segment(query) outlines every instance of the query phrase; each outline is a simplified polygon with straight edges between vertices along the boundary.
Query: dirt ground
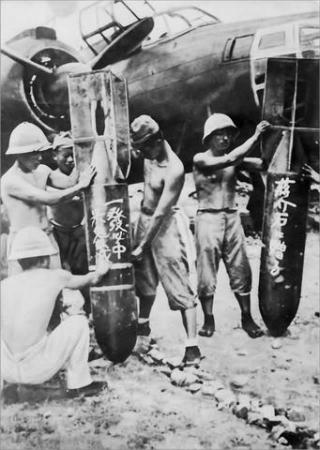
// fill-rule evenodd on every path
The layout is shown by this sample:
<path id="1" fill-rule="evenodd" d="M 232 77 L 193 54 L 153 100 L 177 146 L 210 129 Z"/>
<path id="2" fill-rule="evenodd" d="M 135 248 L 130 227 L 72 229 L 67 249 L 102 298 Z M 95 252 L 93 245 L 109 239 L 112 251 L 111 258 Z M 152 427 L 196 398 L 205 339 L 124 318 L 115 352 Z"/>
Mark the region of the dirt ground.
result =
<path id="1" fill-rule="evenodd" d="M 95 397 L 72 400 L 66 399 L 29 403 L 1 404 L 1 449 L 6 450 L 52 449 L 56 450 L 149 449 L 174 450 L 182 449 L 187 450 L 206 449 L 210 450 L 247 449 L 258 450 L 284 447 L 272 440 L 270 434 L 265 430 L 249 424 L 232 414 L 231 410 L 219 410 L 213 398 L 205 396 L 199 392 L 193 394 L 171 384 L 169 379 L 158 368 L 144 363 L 136 355 L 132 355 L 124 364 L 115 365 L 103 360 L 91 363 L 95 379 L 108 379 L 110 389 Z M 307 239 L 302 297 L 298 313 L 286 336 L 276 340 L 268 335 L 256 340 L 251 339 L 240 329 L 240 313 L 229 287 L 225 270 L 221 266 L 215 305 L 217 331 L 212 338 L 198 338 L 204 359 L 201 366 L 229 388 L 233 378 L 239 374 L 245 375 L 246 382 L 240 391 L 280 408 L 301 407 L 305 416 L 305 425 L 317 430 L 319 425 L 319 320 L 316 314 L 319 310 L 319 235 L 310 231 Z M 151 325 L 159 347 L 166 357 L 183 357 L 184 334 L 179 313 L 169 311 L 164 292 L 159 288 L 158 296 L 151 318 Z M 259 314 L 257 292 L 260 247 L 258 241 L 250 240 L 248 249 L 254 277 L 252 304 L 254 317 L 265 330 Z M 202 316 L 199 308 L 197 323 L 201 324 Z"/>

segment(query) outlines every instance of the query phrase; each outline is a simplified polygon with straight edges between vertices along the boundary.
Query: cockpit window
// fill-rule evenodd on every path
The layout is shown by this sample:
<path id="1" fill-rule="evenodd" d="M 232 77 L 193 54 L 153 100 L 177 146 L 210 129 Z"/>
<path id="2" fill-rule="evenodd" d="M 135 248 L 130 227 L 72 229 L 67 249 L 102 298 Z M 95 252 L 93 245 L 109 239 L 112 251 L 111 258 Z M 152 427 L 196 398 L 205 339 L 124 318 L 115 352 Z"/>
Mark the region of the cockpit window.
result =
<path id="1" fill-rule="evenodd" d="M 233 45 L 231 48 L 230 59 L 232 60 L 249 58 L 251 48 L 254 36 L 252 35 L 245 35 L 247 36 L 243 36 L 237 37 L 234 41 Z"/>
<path id="2" fill-rule="evenodd" d="M 276 31 L 278 32 L 269 33 L 262 36 L 259 42 L 259 49 L 266 49 L 276 47 L 280 47 L 285 45 L 285 41 L 286 35 L 285 31 Z"/>
<path id="3" fill-rule="evenodd" d="M 308 50 L 313 52 L 315 57 L 316 56 L 320 56 L 320 28 L 316 26 L 301 26 L 299 32 L 299 40 L 302 50 Z"/>
<path id="4" fill-rule="evenodd" d="M 220 21 L 216 17 L 197 7 L 190 7 L 188 8 L 180 7 L 167 11 L 158 13 L 153 16 L 154 20 L 154 29 L 145 40 L 143 44 L 145 46 L 153 43 L 161 39 L 181 33 L 192 28 L 214 23 L 218 23 Z"/>

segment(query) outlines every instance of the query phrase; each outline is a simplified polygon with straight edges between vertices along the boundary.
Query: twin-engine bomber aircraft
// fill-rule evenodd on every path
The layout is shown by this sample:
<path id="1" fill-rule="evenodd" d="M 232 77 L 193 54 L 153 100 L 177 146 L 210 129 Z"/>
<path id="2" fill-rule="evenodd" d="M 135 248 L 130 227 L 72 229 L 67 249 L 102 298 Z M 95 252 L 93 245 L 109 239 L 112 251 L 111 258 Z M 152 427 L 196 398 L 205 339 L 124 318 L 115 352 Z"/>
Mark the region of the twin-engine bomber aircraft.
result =
<path id="1" fill-rule="evenodd" d="M 242 140 L 246 138 L 260 118 L 267 58 L 277 56 L 304 58 L 319 58 L 320 26 L 315 13 L 310 13 L 261 19 L 235 23 L 223 23 L 216 17 L 195 6 L 187 5 L 157 13 L 148 2 L 127 2 L 121 1 L 101 1 L 81 10 L 79 18 L 80 30 L 86 47 L 79 52 L 58 40 L 54 29 L 46 27 L 25 30 L 13 38 L 2 48 L 1 67 L 1 134 L 2 156 L 7 147 L 8 138 L 13 128 L 22 121 L 31 121 L 41 126 L 47 134 L 70 128 L 67 77 L 69 73 L 100 69 L 107 67 L 126 78 L 128 83 L 131 118 L 143 113 L 152 115 L 161 125 L 167 137 L 189 170 L 194 152 L 200 149 L 202 125 L 210 112 L 225 112 L 242 128 Z M 2 160 L 2 170 L 6 170 L 10 161 Z M 100 22 L 93 25 L 92 17 Z"/>
<path id="2" fill-rule="evenodd" d="M 104 145 L 105 135 L 100 139 L 98 114 L 88 107 L 84 116 L 80 98 L 90 99 L 94 105 L 111 103 L 100 99 L 99 83 L 83 84 L 85 79 L 108 76 L 124 83 L 121 91 L 109 86 L 106 90 L 119 99 L 126 97 L 125 77 L 128 84 L 130 114 L 131 119 L 141 114 L 150 114 L 159 122 L 166 136 L 190 171 L 193 153 L 200 150 L 203 123 L 210 112 L 227 113 L 241 129 L 241 139 L 246 139 L 262 116 L 270 122 L 275 131 L 268 142 L 263 142 L 262 155 L 269 167 L 265 200 L 259 290 L 259 303 L 262 316 L 272 335 L 282 335 L 293 319 L 299 306 L 305 241 L 309 183 L 301 180 L 299 172 L 304 158 L 318 170 L 319 116 L 319 52 L 320 30 L 314 13 L 286 16 L 225 24 L 214 16 L 196 7 L 186 6 L 161 12 L 154 11 L 148 2 L 126 2 L 120 0 L 96 3 L 82 10 L 80 16 L 80 30 L 86 48 L 79 53 L 57 39 L 54 29 L 46 27 L 26 30 L 10 40 L 2 50 L 1 72 L 2 152 L 6 150 L 10 133 L 21 121 L 30 121 L 40 125 L 47 134 L 70 129 L 68 86 L 68 75 L 108 68 L 114 73 L 98 72 L 70 78 L 72 125 L 75 142 L 75 157 L 89 165 L 93 160 L 98 172 L 94 183 L 98 184 L 89 209 L 100 225 L 91 232 L 90 246 L 98 235 L 100 240 L 92 253 L 95 265 L 98 257 L 106 257 L 105 245 L 110 238 L 105 217 L 107 205 L 128 200 L 127 185 L 108 175 L 111 168 Z M 113 361 L 123 361 L 130 353 L 136 340 L 136 307 L 129 237 L 125 248 L 128 259 L 112 267 L 110 280 L 91 293 L 94 322 L 97 338 L 105 354 Z M 257 219 L 261 218 L 263 183 L 259 174 L 254 180 L 256 201 L 253 209 Z M 140 172 L 139 165 L 133 167 L 129 181 L 139 181 Z M 124 122 L 128 125 L 127 102 L 122 102 Z M 92 14 L 101 21 L 90 30 Z M 126 127 L 126 157 L 129 152 L 129 135 Z M 79 139 L 87 145 L 85 152 L 79 151 Z M 119 125 L 113 112 L 112 131 Z M 92 221 L 88 219 L 87 230 L 92 231 Z M 10 161 L 5 160 L 2 167 L 5 171 Z M 124 215 L 129 229 L 129 212 Z M 95 144 L 91 159 L 90 151 L 93 140 Z M 100 120 L 108 116 L 104 108 Z M 124 302 L 122 292 L 125 288 L 127 295 Z M 88 138 L 91 128 L 95 137 Z M 77 137 L 78 130 L 86 134 Z"/>

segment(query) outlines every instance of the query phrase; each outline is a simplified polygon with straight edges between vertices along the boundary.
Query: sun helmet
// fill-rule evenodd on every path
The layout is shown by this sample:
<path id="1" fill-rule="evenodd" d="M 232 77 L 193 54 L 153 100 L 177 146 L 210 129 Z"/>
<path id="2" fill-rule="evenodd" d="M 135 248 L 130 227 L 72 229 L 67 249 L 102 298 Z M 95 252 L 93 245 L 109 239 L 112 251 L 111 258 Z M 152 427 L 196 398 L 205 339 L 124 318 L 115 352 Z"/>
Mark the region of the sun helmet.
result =
<path id="1" fill-rule="evenodd" d="M 9 145 L 5 155 L 16 155 L 30 153 L 38 151 L 43 151 L 52 148 L 52 146 L 41 129 L 37 126 L 31 123 L 27 122 L 22 122 L 12 131 L 9 140 Z"/>
<path id="2" fill-rule="evenodd" d="M 219 130 L 226 128 L 233 128 L 236 134 L 237 128 L 236 126 L 230 117 L 224 114 L 220 113 L 214 113 L 207 119 L 204 125 L 204 134 L 202 140 L 202 142 L 204 145 L 208 137 L 218 130 Z"/>
<path id="3" fill-rule="evenodd" d="M 44 231 L 37 227 L 32 226 L 28 226 L 23 228 L 17 232 L 12 244 L 8 260 L 13 260 L 36 257 L 53 255 L 58 253 L 56 249 L 53 246 L 49 238 Z"/>

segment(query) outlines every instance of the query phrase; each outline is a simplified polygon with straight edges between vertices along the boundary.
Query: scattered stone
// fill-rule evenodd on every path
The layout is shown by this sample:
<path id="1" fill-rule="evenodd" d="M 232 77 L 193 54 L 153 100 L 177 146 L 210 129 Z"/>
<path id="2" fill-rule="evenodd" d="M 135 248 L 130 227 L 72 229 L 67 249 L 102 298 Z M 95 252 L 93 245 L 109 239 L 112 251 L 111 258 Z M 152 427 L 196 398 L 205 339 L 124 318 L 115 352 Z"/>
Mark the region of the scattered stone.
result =
<path id="1" fill-rule="evenodd" d="M 239 418 L 247 420 L 249 410 L 247 406 L 244 406 L 240 404 L 238 404 L 234 406 L 232 412 Z"/>
<path id="2" fill-rule="evenodd" d="M 160 368 L 160 372 L 169 377 L 170 377 L 171 373 L 171 369 L 165 366 Z"/>
<path id="3" fill-rule="evenodd" d="M 239 350 L 237 353 L 238 356 L 247 356 L 248 354 L 249 353 L 245 350 Z"/>
<path id="4" fill-rule="evenodd" d="M 251 404 L 250 410 L 254 412 L 258 412 L 259 414 L 260 408 L 262 405 L 262 404 L 261 400 L 257 399 L 251 399 L 250 402 L 250 406 Z"/>
<path id="5" fill-rule="evenodd" d="M 275 425 L 280 425 L 285 428 L 290 428 L 290 423 L 286 416 L 282 415 L 275 415 L 274 417 L 270 417 L 268 420 L 270 424 L 270 425 L 274 426 Z"/>
<path id="6" fill-rule="evenodd" d="M 211 382 L 211 384 L 216 391 L 217 391 L 221 390 L 225 388 L 222 382 L 218 380 Z"/>
<path id="7" fill-rule="evenodd" d="M 278 443 L 282 445 L 288 446 L 289 444 L 286 438 L 282 437 L 281 436 L 278 440 Z"/>
<path id="8" fill-rule="evenodd" d="M 160 351 L 158 344 L 154 342 L 156 341 L 152 340 L 150 342 L 150 347 L 151 349 L 155 349 Z"/>
<path id="9" fill-rule="evenodd" d="M 150 340 L 148 337 L 142 336 L 138 336 L 137 342 L 134 351 L 139 354 L 143 353 L 147 353 L 150 349 Z"/>
<path id="10" fill-rule="evenodd" d="M 235 403 L 236 405 L 236 398 L 232 391 L 231 391 L 227 389 L 223 389 L 216 391 L 215 396 L 216 399 L 219 403 L 221 407 L 229 407 L 234 405 Z"/>
<path id="11" fill-rule="evenodd" d="M 251 408 L 251 400 L 249 396 L 245 394 L 239 394 L 237 397 L 237 404 L 243 407 L 247 407 L 248 410 L 252 409 Z"/>
<path id="12" fill-rule="evenodd" d="M 164 362 L 165 358 L 165 356 L 160 351 L 155 348 L 153 348 L 148 352 L 148 356 L 150 356 L 156 363 L 161 364 Z"/>
<path id="13" fill-rule="evenodd" d="M 173 384 L 177 386 L 189 386 L 197 382 L 198 381 L 197 377 L 192 374 L 193 373 L 188 373 L 178 369 L 174 369 L 171 374 L 170 378 L 172 383 Z"/>
<path id="14" fill-rule="evenodd" d="M 286 364 L 279 364 L 275 367 L 277 367 L 277 369 L 285 370 L 289 370 L 290 369 L 290 365 Z"/>
<path id="15" fill-rule="evenodd" d="M 296 433 L 297 429 L 297 427 L 295 423 L 288 420 L 288 418 L 286 422 L 283 418 L 282 423 L 285 428 L 285 432 L 294 433 Z"/>
<path id="16" fill-rule="evenodd" d="M 139 358 L 144 362 L 149 365 L 153 365 L 154 364 L 154 360 L 149 356 L 146 354 L 139 354 Z"/>
<path id="17" fill-rule="evenodd" d="M 206 383 L 202 385 L 201 391 L 203 395 L 210 396 L 214 397 L 215 395 L 216 390 L 214 388 L 211 384 Z"/>
<path id="18" fill-rule="evenodd" d="M 286 410 L 285 409 L 280 407 L 281 408 L 275 408 L 275 412 L 276 416 L 285 416 L 286 412 Z"/>
<path id="19" fill-rule="evenodd" d="M 288 408 L 286 415 L 289 420 L 295 422 L 301 422 L 306 420 L 305 416 L 303 412 L 302 408 L 290 408 L 289 410 Z"/>
<path id="20" fill-rule="evenodd" d="M 194 383 L 192 384 L 186 388 L 186 390 L 192 393 L 194 393 L 199 392 L 199 391 L 201 388 L 201 384 L 198 383 Z"/>
<path id="21" fill-rule="evenodd" d="M 249 381 L 249 377 L 248 376 L 243 374 L 238 374 L 240 375 L 237 375 L 232 379 L 230 383 L 232 387 L 237 388 L 241 388 L 245 386 L 248 382 Z"/>
<path id="22" fill-rule="evenodd" d="M 272 420 L 275 416 L 275 411 L 273 405 L 263 405 L 260 409 L 261 416 L 265 419 L 270 420 Z"/>
<path id="23" fill-rule="evenodd" d="M 47 424 L 43 426 L 43 429 L 44 433 L 50 434 L 54 433 L 55 430 L 54 429 L 51 425 Z"/>
<path id="24" fill-rule="evenodd" d="M 198 378 L 194 375 L 191 373 L 185 373 L 185 380 L 183 386 L 189 386 L 198 382 Z"/>
<path id="25" fill-rule="evenodd" d="M 320 448 L 320 434 L 318 431 L 313 437 L 312 442 L 313 446 L 318 449 Z"/>
<path id="26" fill-rule="evenodd" d="M 281 437 L 285 429 L 280 423 L 279 425 L 277 425 L 272 428 L 271 437 L 276 441 L 278 441 Z"/>
<path id="27" fill-rule="evenodd" d="M 253 424 L 263 428 L 267 427 L 266 426 L 260 414 L 256 412 L 253 412 L 249 411 L 248 414 L 247 419 L 247 423 L 249 424 Z"/>
<path id="28" fill-rule="evenodd" d="M 215 394 L 217 391 L 225 389 L 224 385 L 219 381 L 212 381 L 204 384 L 203 387 L 202 391 L 204 395 L 215 396 Z"/>
<path id="29" fill-rule="evenodd" d="M 179 357 L 173 357 L 166 360 L 168 366 L 173 369 L 177 368 L 181 366 L 181 358 Z"/>
<path id="30" fill-rule="evenodd" d="M 206 381 L 213 381 L 214 379 L 214 375 L 211 373 L 202 369 L 193 367 L 187 367 L 186 366 L 185 371 L 188 371 L 192 373 L 200 379 Z"/>
<path id="31" fill-rule="evenodd" d="M 280 349 L 282 346 L 281 342 L 277 339 L 274 339 L 272 344 L 272 348 L 275 349 Z"/>

